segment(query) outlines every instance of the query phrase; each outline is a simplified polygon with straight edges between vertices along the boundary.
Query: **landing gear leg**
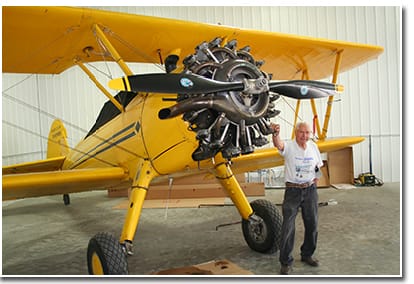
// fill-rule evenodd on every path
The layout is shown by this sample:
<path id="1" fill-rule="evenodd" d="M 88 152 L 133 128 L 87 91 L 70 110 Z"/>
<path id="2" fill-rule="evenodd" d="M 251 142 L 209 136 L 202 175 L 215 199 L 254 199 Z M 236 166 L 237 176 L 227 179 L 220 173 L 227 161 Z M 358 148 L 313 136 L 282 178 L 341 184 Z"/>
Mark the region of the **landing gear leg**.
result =
<path id="1" fill-rule="evenodd" d="M 97 234 L 89 243 L 88 250 L 88 266 L 90 274 L 128 274 L 127 261 L 127 256 L 133 254 L 132 247 L 132 243 L 138 226 L 138 222 L 149 185 L 152 179 L 158 175 L 151 165 L 150 161 L 144 161 L 139 173 L 133 183 L 130 198 L 130 202 L 121 236 L 119 240 L 114 241 L 116 238 L 104 233 Z M 105 251 L 111 251 L 115 252 L 111 254 L 105 252 Z M 113 259 L 113 255 L 116 255 L 115 260 Z"/>
<path id="2" fill-rule="evenodd" d="M 147 192 L 150 183 L 152 179 L 158 175 L 156 171 L 152 167 L 151 163 L 149 161 L 145 161 L 140 171 L 138 178 L 134 181 L 130 197 L 130 201 L 128 210 L 122 233 L 120 239 L 121 244 L 125 245 L 127 250 L 128 255 L 132 255 L 132 241 L 134 238 L 136 230 L 138 226 L 139 219 Z"/>
<path id="3" fill-rule="evenodd" d="M 237 180 L 233 174 L 229 165 L 224 163 L 223 163 L 216 166 L 215 169 L 216 177 L 223 187 L 227 192 L 229 196 L 238 210 L 242 218 L 246 220 L 253 214 L 253 210 L 248 201 L 246 197 Z"/>

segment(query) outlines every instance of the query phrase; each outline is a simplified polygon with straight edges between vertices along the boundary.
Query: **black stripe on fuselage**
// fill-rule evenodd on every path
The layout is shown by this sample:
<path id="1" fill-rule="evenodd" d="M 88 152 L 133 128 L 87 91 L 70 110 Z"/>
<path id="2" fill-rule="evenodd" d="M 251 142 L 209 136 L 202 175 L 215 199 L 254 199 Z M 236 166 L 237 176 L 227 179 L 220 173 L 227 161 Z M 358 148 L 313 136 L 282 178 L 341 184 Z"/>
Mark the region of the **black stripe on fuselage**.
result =
<path id="1" fill-rule="evenodd" d="M 132 132 L 129 134 L 113 142 L 108 142 L 111 140 L 121 135 L 129 130 L 134 127 L 137 122 L 134 122 L 123 129 L 119 131 L 93 148 L 83 155 L 76 161 L 74 163 L 72 167 L 70 168 L 75 168 L 77 167 L 88 160 L 95 157 L 99 154 L 103 153 L 103 152 L 112 148 L 132 137 L 136 135 L 136 132 Z M 90 154 L 93 152 L 103 145 L 108 145 L 94 154 Z"/>

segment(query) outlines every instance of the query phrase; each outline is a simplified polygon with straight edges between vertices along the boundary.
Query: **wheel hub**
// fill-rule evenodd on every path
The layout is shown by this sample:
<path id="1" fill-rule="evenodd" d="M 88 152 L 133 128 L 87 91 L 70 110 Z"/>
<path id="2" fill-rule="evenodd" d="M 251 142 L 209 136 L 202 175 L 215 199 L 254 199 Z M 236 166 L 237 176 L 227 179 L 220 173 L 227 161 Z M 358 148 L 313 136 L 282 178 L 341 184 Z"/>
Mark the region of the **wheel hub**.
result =
<path id="1" fill-rule="evenodd" d="M 267 228 L 262 218 L 256 215 L 254 215 L 249 218 L 249 231 L 251 236 L 257 243 L 261 243 L 265 241 L 267 234 Z"/>
<path id="2" fill-rule="evenodd" d="M 93 253 L 92 258 L 92 264 L 93 274 L 96 275 L 104 275 L 103 267 L 98 255 L 95 253 Z"/>

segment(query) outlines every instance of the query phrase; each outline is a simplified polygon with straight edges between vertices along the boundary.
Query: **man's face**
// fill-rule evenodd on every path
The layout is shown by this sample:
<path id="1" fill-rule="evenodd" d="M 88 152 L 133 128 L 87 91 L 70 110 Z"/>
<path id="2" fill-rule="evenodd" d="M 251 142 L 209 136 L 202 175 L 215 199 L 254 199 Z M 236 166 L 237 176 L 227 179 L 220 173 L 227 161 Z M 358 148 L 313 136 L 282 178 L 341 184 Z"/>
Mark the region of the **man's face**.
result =
<path id="1" fill-rule="evenodd" d="M 296 140 L 298 144 L 302 144 L 306 143 L 309 139 L 311 134 L 311 130 L 305 125 L 301 125 L 296 131 Z"/>

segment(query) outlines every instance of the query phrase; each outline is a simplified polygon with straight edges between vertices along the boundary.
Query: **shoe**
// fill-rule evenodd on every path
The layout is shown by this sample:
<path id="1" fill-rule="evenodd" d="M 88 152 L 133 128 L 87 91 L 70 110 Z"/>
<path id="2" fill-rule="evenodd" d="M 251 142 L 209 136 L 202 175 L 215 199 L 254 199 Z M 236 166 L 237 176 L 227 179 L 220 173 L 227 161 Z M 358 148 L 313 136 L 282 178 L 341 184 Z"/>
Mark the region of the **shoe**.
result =
<path id="1" fill-rule="evenodd" d="M 319 262 L 318 260 L 311 257 L 303 257 L 302 256 L 301 261 L 307 263 L 308 265 L 316 267 L 319 266 Z"/>
<path id="2" fill-rule="evenodd" d="M 280 271 L 281 276 L 282 275 L 289 275 L 291 271 L 292 270 L 290 265 L 283 265 L 282 263 Z"/>

